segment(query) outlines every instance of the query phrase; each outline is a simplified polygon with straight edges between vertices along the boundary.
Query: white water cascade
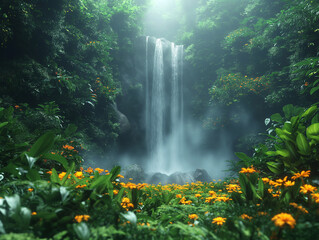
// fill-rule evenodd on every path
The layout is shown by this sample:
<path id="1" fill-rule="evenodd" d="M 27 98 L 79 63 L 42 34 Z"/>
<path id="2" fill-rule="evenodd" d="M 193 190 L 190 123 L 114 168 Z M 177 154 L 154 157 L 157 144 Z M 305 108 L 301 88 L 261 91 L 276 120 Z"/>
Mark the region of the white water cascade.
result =
<path id="1" fill-rule="evenodd" d="M 145 64 L 146 80 L 145 86 L 146 112 L 146 143 L 148 154 L 148 170 L 166 173 L 170 173 L 180 169 L 183 162 L 183 131 L 184 133 L 183 121 L 183 46 L 174 44 L 162 39 L 153 39 L 155 43 L 154 54 L 150 54 L 150 38 L 146 36 L 146 60 Z"/>

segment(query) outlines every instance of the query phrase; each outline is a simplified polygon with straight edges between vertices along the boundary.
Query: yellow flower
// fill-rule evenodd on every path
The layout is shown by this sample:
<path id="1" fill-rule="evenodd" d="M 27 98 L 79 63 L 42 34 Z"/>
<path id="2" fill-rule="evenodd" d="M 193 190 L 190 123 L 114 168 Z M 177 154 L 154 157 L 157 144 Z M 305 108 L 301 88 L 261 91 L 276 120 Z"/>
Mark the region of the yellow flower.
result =
<path id="1" fill-rule="evenodd" d="M 265 183 L 269 182 L 269 178 L 262 178 L 261 181 L 262 179 L 264 183 Z"/>
<path id="2" fill-rule="evenodd" d="M 37 215 L 37 212 L 32 212 L 31 215 Z"/>
<path id="3" fill-rule="evenodd" d="M 199 218 L 197 214 L 191 214 L 188 216 L 190 220 L 191 219 L 197 220 Z"/>
<path id="4" fill-rule="evenodd" d="M 197 198 L 201 197 L 201 194 L 195 194 L 196 199 Z"/>
<path id="5" fill-rule="evenodd" d="M 82 171 L 78 171 L 74 174 L 76 178 L 80 179 L 84 177 L 83 174 L 83 172 Z"/>
<path id="6" fill-rule="evenodd" d="M 122 200 L 122 203 L 130 203 L 130 199 L 126 197 L 125 196 Z"/>
<path id="7" fill-rule="evenodd" d="M 226 189 L 229 193 L 236 192 L 239 190 L 240 190 L 240 186 L 236 184 L 228 184 L 227 186 L 226 184 Z"/>
<path id="8" fill-rule="evenodd" d="M 86 184 L 82 185 L 77 185 L 76 188 L 83 188 L 87 186 Z"/>
<path id="9" fill-rule="evenodd" d="M 119 174 L 118 173 L 117 177 L 122 178 L 124 178 L 124 176 Z"/>
<path id="10" fill-rule="evenodd" d="M 115 190 L 117 189 L 113 190 L 113 194 L 116 195 L 118 194 L 119 190 Z"/>
<path id="11" fill-rule="evenodd" d="M 99 168 L 95 168 L 95 172 L 96 170 L 99 174 L 105 171 L 104 170 L 104 169 Z"/>
<path id="12" fill-rule="evenodd" d="M 312 171 L 309 170 L 307 171 L 301 171 L 301 173 L 295 173 L 293 177 L 292 176 L 292 180 L 294 180 L 298 178 L 309 177 L 310 176 L 310 172 Z"/>
<path id="13" fill-rule="evenodd" d="M 28 191 L 31 192 L 35 189 L 32 188 L 28 188 Z"/>
<path id="14" fill-rule="evenodd" d="M 319 193 L 315 193 L 311 194 L 311 195 L 317 204 L 318 202 L 319 204 Z"/>
<path id="15" fill-rule="evenodd" d="M 264 216 L 267 215 L 267 212 L 258 212 L 259 217 L 260 216 Z"/>
<path id="16" fill-rule="evenodd" d="M 180 194 L 176 194 L 176 198 L 182 198 L 182 195 Z"/>
<path id="17" fill-rule="evenodd" d="M 287 213 L 282 213 L 275 215 L 272 219 L 272 220 L 276 226 L 281 227 L 282 227 L 287 224 L 288 225 L 293 229 L 295 227 L 296 223 L 296 222 L 292 215 Z"/>
<path id="18" fill-rule="evenodd" d="M 308 211 L 304 208 L 303 207 L 298 205 L 299 204 L 294 203 L 290 203 L 290 205 L 304 213 L 308 214 Z"/>
<path id="19" fill-rule="evenodd" d="M 284 183 L 285 188 L 286 187 L 293 186 L 295 185 L 295 182 L 293 181 L 288 181 Z"/>
<path id="20" fill-rule="evenodd" d="M 317 188 L 309 184 L 306 184 L 300 187 L 301 188 L 300 192 L 305 194 L 307 193 L 311 193 L 317 190 Z"/>
<path id="21" fill-rule="evenodd" d="M 222 225 L 226 222 L 226 218 L 219 217 L 215 217 L 217 218 L 214 218 L 212 222 L 213 224 Z"/>
<path id="22" fill-rule="evenodd" d="M 66 174 L 66 172 L 61 172 L 59 175 L 59 179 L 62 180 Z"/>

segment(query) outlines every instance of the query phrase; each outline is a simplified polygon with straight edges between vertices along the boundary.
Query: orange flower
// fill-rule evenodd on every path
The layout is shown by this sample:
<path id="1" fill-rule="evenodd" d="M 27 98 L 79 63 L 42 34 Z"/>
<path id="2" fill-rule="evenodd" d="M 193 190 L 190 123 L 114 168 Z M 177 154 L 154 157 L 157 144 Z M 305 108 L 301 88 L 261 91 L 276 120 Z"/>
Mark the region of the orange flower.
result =
<path id="1" fill-rule="evenodd" d="M 301 173 L 295 173 L 293 177 L 292 176 L 292 180 L 294 180 L 298 178 L 309 177 L 310 175 L 310 170 L 306 171 L 301 171 Z"/>
<path id="2" fill-rule="evenodd" d="M 28 191 L 31 192 L 35 189 L 32 188 L 28 188 Z"/>
<path id="3" fill-rule="evenodd" d="M 299 210 L 302 212 L 307 214 L 308 212 L 306 209 L 301 206 L 297 205 L 299 204 L 294 203 L 290 203 L 290 205 Z"/>
<path id="4" fill-rule="evenodd" d="M 256 172 L 256 171 L 252 165 L 249 169 L 249 167 L 247 168 L 242 168 L 240 172 L 238 173 L 252 173 Z"/>
<path id="5" fill-rule="evenodd" d="M 89 215 L 76 215 L 75 217 L 75 221 L 79 223 L 83 221 L 84 219 L 84 221 L 88 221 L 90 217 Z"/>
<path id="6" fill-rule="evenodd" d="M 285 188 L 286 187 L 293 186 L 295 185 L 295 182 L 293 181 L 288 181 L 284 183 Z"/>
<path id="7" fill-rule="evenodd" d="M 222 225 L 226 222 L 226 218 L 219 217 L 215 217 L 217 218 L 214 218 L 212 222 L 213 224 Z"/>
<path id="8" fill-rule="evenodd" d="M 300 190 L 301 188 L 300 192 L 305 194 L 307 193 L 311 193 L 317 190 L 317 188 L 309 184 L 306 184 L 300 187 Z"/>
<path id="9" fill-rule="evenodd" d="M 305 82 L 305 84 L 303 85 L 308 86 L 309 84 L 309 82 Z"/>
<path id="10" fill-rule="evenodd" d="M 251 220 L 252 218 L 252 217 L 246 214 L 242 214 L 240 217 L 245 220 L 246 219 L 247 219 Z"/>
<path id="11" fill-rule="evenodd" d="M 276 226 L 281 227 L 282 227 L 287 224 L 291 228 L 293 229 L 295 227 L 296 223 L 296 222 L 292 215 L 287 213 L 282 213 L 275 215 L 272 219 L 272 220 Z"/>
<path id="12" fill-rule="evenodd" d="M 118 194 L 119 190 L 115 190 L 117 189 L 113 190 L 113 194 L 116 195 Z"/>
<path id="13" fill-rule="evenodd" d="M 74 147 L 66 144 L 66 145 L 63 146 L 63 148 L 69 150 L 73 150 L 74 148 Z"/>
<path id="14" fill-rule="evenodd" d="M 262 181 L 265 183 L 267 183 L 271 180 L 268 178 L 262 178 Z"/>
<path id="15" fill-rule="evenodd" d="M 180 194 L 176 194 L 176 198 L 182 198 L 182 195 Z"/>
<path id="16" fill-rule="evenodd" d="M 86 170 L 84 171 L 87 172 L 90 174 L 93 173 L 93 169 L 94 168 L 90 167 Z"/>
<path id="17" fill-rule="evenodd" d="M 311 195 L 317 204 L 318 202 L 319 204 L 319 193 L 315 193 L 311 194 Z"/>
<path id="18" fill-rule="evenodd" d="M 83 172 L 79 171 L 78 171 L 74 174 L 76 178 L 80 179 L 84 177 L 83 174 Z"/>
<path id="19" fill-rule="evenodd" d="M 188 216 L 190 220 L 191 219 L 197 220 L 199 218 L 197 214 L 191 214 Z"/>

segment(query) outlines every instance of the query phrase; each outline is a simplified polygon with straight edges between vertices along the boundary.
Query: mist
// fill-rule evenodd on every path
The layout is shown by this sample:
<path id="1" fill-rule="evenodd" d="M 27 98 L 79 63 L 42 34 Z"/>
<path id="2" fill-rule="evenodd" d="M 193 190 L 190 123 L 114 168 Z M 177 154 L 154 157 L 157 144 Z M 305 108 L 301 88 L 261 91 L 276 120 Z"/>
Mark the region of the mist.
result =
<path id="1" fill-rule="evenodd" d="M 131 133 L 120 137 L 120 144 L 119 151 L 113 156 L 114 162 L 125 168 L 136 163 L 148 173 L 154 173 L 158 172 L 169 175 L 178 172 L 189 172 L 199 169 L 204 169 L 214 178 L 225 178 L 230 174 L 227 170 L 229 166 L 229 161 L 235 158 L 234 152 L 237 139 L 245 132 L 255 132 L 263 126 L 255 120 L 248 108 L 242 105 L 240 111 L 234 111 L 228 118 L 237 118 L 240 123 L 240 127 L 221 128 L 217 132 L 205 127 L 206 119 L 218 118 L 222 111 L 217 108 L 213 108 L 208 105 L 201 107 L 203 118 L 199 119 L 194 115 L 192 108 L 193 100 L 193 85 L 197 78 L 197 72 L 187 60 L 188 56 L 187 46 L 181 42 L 180 33 L 186 30 L 181 26 L 193 27 L 195 20 L 195 11 L 198 1 L 160 0 L 153 0 L 144 16 L 144 36 L 140 37 L 135 45 L 135 59 L 128 63 L 134 66 L 135 75 L 134 79 L 140 83 L 138 90 L 134 91 L 131 96 L 126 95 L 125 97 L 136 101 L 136 111 L 130 114 L 123 109 L 123 113 L 127 115 L 132 125 Z M 184 49 L 180 61 L 176 67 L 180 69 L 178 80 L 179 90 L 173 90 L 173 67 L 172 59 L 173 53 L 172 46 L 180 46 Z M 158 60 L 156 43 L 160 38 L 162 59 Z M 122 82 L 131 82 L 131 76 L 123 74 Z M 181 99 L 175 101 L 183 101 L 172 106 L 174 96 Z M 178 115 L 172 121 L 173 111 L 179 111 Z M 119 104 L 119 110 L 122 111 L 121 107 L 128 103 Z M 156 84 L 162 85 L 154 90 Z M 161 73 L 163 76 L 154 76 Z M 154 63 L 161 60 L 161 63 Z M 178 45 L 172 41 L 177 41 Z M 176 94 L 180 94 L 179 98 Z"/>

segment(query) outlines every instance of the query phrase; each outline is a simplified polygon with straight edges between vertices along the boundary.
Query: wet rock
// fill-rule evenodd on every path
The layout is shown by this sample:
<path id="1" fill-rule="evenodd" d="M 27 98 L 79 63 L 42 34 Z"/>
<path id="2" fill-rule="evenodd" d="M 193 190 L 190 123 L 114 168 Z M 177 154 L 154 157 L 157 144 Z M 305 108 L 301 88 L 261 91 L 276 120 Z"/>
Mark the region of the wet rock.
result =
<path id="1" fill-rule="evenodd" d="M 122 134 L 128 132 L 130 129 L 131 128 L 130 123 L 127 117 L 122 113 L 118 110 L 116 103 L 115 102 L 112 106 L 115 112 L 117 121 L 120 125 L 120 134 Z"/>
<path id="2" fill-rule="evenodd" d="M 212 179 L 209 175 L 206 170 L 202 169 L 195 169 L 197 170 L 193 173 L 193 177 L 195 181 L 207 182 L 211 182 L 212 180 Z"/>
<path id="3" fill-rule="evenodd" d="M 123 169 L 121 173 L 124 177 L 123 182 L 144 183 L 146 179 L 146 175 L 143 168 L 140 166 L 136 164 L 134 164 L 129 166 L 128 166 Z M 130 180 L 131 179 L 133 180 Z"/>
<path id="4" fill-rule="evenodd" d="M 160 173 L 156 173 L 154 174 L 153 174 L 147 182 L 151 184 L 157 184 L 161 183 L 163 185 L 169 184 L 169 176 L 165 174 Z"/>
<path id="5" fill-rule="evenodd" d="M 193 176 L 190 173 L 176 172 L 172 174 L 171 174 L 168 179 L 170 184 L 174 183 L 180 185 L 184 185 L 188 183 L 195 182 L 195 180 Z"/>

